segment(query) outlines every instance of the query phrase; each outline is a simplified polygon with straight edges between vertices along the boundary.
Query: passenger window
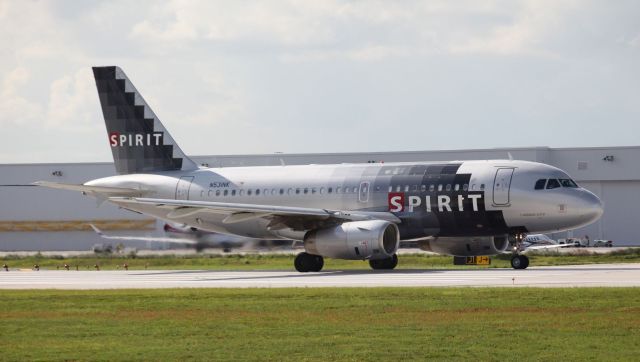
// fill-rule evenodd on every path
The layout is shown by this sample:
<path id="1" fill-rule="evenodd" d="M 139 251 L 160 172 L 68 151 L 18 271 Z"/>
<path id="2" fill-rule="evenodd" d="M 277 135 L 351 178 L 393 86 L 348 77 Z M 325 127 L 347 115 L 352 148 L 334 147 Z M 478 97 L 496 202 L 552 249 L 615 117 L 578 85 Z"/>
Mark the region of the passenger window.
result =
<path id="1" fill-rule="evenodd" d="M 435 190 L 435 185 L 431 184 L 429 187 L 429 191 L 432 192 L 436 191 Z"/>
<path id="2" fill-rule="evenodd" d="M 319 189 L 319 193 L 321 194 L 324 194 L 325 190 L 324 187 L 322 187 Z"/>
<path id="3" fill-rule="evenodd" d="M 535 190 L 540 190 L 545 188 L 545 185 L 547 180 L 545 179 L 540 179 L 536 181 L 535 186 Z"/>
<path id="4" fill-rule="evenodd" d="M 426 189 L 426 185 L 422 184 L 421 187 L 421 191 L 424 192 L 425 192 L 427 188 Z"/>
<path id="5" fill-rule="evenodd" d="M 443 190 L 443 188 L 442 184 L 439 184 L 438 186 L 438 190 L 439 192 Z"/>
<path id="6" fill-rule="evenodd" d="M 211 190 L 208 191 L 208 195 L 210 198 L 213 194 L 213 191 Z"/>
<path id="7" fill-rule="evenodd" d="M 228 194 L 228 190 L 225 189 L 223 193 L 224 196 L 227 196 Z"/>
<path id="8" fill-rule="evenodd" d="M 388 192 L 392 192 L 393 190 L 393 186 L 390 185 L 388 191 Z"/>
<path id="9" fill-rule="evenodd" d="M 336 189 L 336 193 L 339 193 L 337 194 L 341 193 L 342 189 L 341 187 L 337 187 Z"/>
<path id="10" fill-rule="evenodd" d="M 309 188 L 304 188 L 303 192 L 305 193 L 303 194 L 307 194 L 309 190 L 307 189 Z"/>
<path id="11" fill-rule="evenodd" d="M 315 194 L 317 190 L 316 189 L 315 187 L 311 189 L 312 194 Z"/>
<path id="12" fill-rule="evenodd" d="M 279 192 L 280 195 L 283 195 L 284 193 L 284 189 L 280 189 Z"/>
<path id="13" fill-rule="evenodd" d="M 401 191 L 401 187 L 399 184 L 396 188 L 396 192 L 400 192 Z"/>
<path id="14" fill-rule="evenodd" d="M 447 184 L 446 187 L 446 191 L 451 191 L 451 184 Z"/>
<path id="15" fill-rule="evenodd" d="M 250 189 L 247 190 L 247 195 L 250 196 L 252 195 L 252 190 Z"/>
<path id="16" fill-rule="evenodd" d="M 328 187 L 328 193 L 331 194 L 333 190 L 333 188 L 332 187 Z"/>
<path id="17" fill-rule="evenodd" d="M 236 194 L 236 190 L 235 189 L 231 191 L 231 196 L 235 196 Z"/>
<path id="18" fill-rule="evenodd" d="M 260 189 L 256 189 L 255 194 L 256 196 L 260 195 Z"/>
<path id="19" fill-rule="evenodd" d="M 220 196 L 220 190 L 216 190 L 216 191 L 215 195 L 218 196 Z"/>
<path id="20" fill-rule="evenodd" d="M 459 184 L 455 184 L 454 189 L 454 191 L 459 191 L 460 187 L 459 188 Z"/>
<path id="21" fill-rule="evenodd" d="M 407 192 L 409 191 L 409 185 L 405 185 L 404 191 Z"/>
<path id="22" fill-rule="evenodd" d="M 485 188 L 485 184 L 481 184 L 480 186 L 480 190 L 484 190 Z"/>
<path id="23" fill-rule="evenodd" d="M 291 188 L 290 188 L 287 190 L 287 194 L 290 195 L 293 193 L 293 189 Z"/>
<path id="24" fill-rule="evenodd" d="M 418 191 L 418 187 L 417 185 L 413 185 L 412 187 L 412 191 L 416 192 Z"/>
<path id="25" fill-rule="evenodd" d="M 269 190 L 268 189 L 264 189 L 263 191 L 263 195 L 266 196 L 269 194 Z"/>
<path id="26" fill-rule="evenodd" d="M 468 189 L 468 184 L 464 184 L 463 187 L 463 191 L 467 191 Z"/>
<path id="27" fill-rule="evenodd" d="M 276 189 L 272 189 L 271 192 L 272 195 L 276 195 L 277 191 Z"/>
<path id="28" fill-rule="evenodd" d="M 296 188 L 295 191 L 296 194 L 300 194 L 300 188 Z"/>
<path id="29" fill-rule="evenodd" d="M 561 187 L 561 186 L 557 179 L 549 179 L 546 186 L 546 189 L 553 189 Z"/>
<path id="30" fill-rule="evenodd" d="M 244 190 L 241 189 L 239 192 L 239 196 L 243 196 L 244 194 Z"/>

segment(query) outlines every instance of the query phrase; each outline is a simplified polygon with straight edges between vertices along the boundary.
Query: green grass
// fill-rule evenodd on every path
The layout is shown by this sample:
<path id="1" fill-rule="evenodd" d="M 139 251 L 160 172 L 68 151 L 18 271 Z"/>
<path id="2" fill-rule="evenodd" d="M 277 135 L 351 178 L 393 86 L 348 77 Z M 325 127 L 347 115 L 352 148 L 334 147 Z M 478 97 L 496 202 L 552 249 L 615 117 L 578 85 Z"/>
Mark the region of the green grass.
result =
<path id="1" fill-rule="evenodd" d="M 0 360 L 103 360 L 217 360 L 260 361 L 271 360 L 310 361 L 493 360 L 576 361 L 637 360 L 640 353 L 640 288 L 515 289 L 477 288 L 357 288 L 351 289 L 321 288 L 317 289 L 196 289 L 88 291 L 2 291 L 0 306 Z"/>
<path id="2" fill-rule="evenodd" d="M 81 270 L 94 269 L 94 265 L 99 265 L 102 270 L 122 269 L 123 264 L 127 264 L 130 269 L 193 269 L 220 270 L 293 270 L 293 255 L 256 254 L 242 255 L 199 254 L 186 256 L 152 256 L 139 257 L 111 255 L 90 255 L 70 258 L 33 256 L 26 257 L 8 256 L 0 259 L 1 264 L 6 264 L 11 268 L 31 268 L 36 264 L 45 269 L 62 269 L 66 263 L 73 269 L 77 267 Z M 532 266 L 587 264 L 600 263 L 640 262 L 640 248 L 619 251 L 609 254 L 590 254 L 581 250 L 575 255 L 564 255 L 555 253 L 537 254 L 530 255 Z M 434 269 L 457 268 L 461 267 L 452 265 L 452 257 L 420 254 L 401 255 L 398 268 L 409 269 Z M 368 263 L 361 261 L 340 260 L 326 258 L 325 263 L 325 270 L 336 269 L 369 269 Z M 492 258 L 492 268 L 510 268 L 510 255 L 502 255 Z"/>

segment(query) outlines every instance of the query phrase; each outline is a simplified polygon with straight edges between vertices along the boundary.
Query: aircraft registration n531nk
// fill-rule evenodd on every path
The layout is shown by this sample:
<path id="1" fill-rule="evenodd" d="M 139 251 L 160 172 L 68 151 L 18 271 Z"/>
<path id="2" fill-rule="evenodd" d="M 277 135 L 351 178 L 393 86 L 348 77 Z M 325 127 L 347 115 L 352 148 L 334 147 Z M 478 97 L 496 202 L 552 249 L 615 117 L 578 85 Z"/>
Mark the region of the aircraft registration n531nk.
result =
<path id="1" fill-rule="evenodd" d="M 505 252 L 510 244 L 515 244 L 511 266 L 523 270 L 529 263 L 527 257 L 519 253 L 518 244 L 527 233 L 550 233 L 577 228 L 596 221 L 603 213 L 602 203 L 594 194 L 580 187 L 563 170 L 544 164 L 524 161 L 502 160 L 250 167 L 202 168 L 186 156 L 121 69 L 114 66 L 92 68 L 94 75 L 116 168 L 118 175 L 94 180 L 78 185 L 38 182 L 42 186 L 79 191 L 129 210 L 174 223 L 185 224 L 202 230 L 260 239 L 286 239 L 302 241 L 305 251 L 295 257 L 295 267 L 299 272 L 320 271 L 324 263 L 323 257 L 367 260 L 373 269 L 394 269 L 398 263 L 397 252 L 400 242 L 410 240 L 418 243 L 424 250 L 455 256 L 476 256 L 493 255 Z"/>

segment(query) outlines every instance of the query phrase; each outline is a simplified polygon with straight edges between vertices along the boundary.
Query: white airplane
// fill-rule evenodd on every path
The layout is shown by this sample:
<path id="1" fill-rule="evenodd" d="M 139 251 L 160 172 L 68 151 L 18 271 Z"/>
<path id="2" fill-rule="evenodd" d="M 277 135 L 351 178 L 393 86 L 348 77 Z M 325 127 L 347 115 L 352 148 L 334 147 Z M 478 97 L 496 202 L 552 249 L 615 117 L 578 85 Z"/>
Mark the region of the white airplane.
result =
<path id="1" fill-rule="evenodd" d="M 373 269 L 394 269 L 398 262 L 397 251 L 402 240 L 418 241 L 425 250 L 456 256 L 475 256 L 494 255 L 504 252 L 511 243 L 519 244 L 527 233 L 547 233 L 573 229 L 595 222 L 603 214 L 603 205 L 596 195 L 578 186 L 565 171 L 545 164 L 525 161 L 498 160 L 285 166 L 212 168 L 200 167 L 185 155 L 120 67 L 93 67 L 95 79 L 118 176 L 96 179 L 81 185 L 41 182 L 35 184 L 54 188 L 79 191 L 135 212 L 208 231 L 261 239 L 285 239 L 301 241 L 305 250 L 295 258 L 294 266 L 299 272 L 320 271 L 325 263 L 323 257 L 367 260 Z M 516 252 L 511 261 L 513 269 L 524 269 L 530 264 L 526 256 Z"/>
<path id="2" fill-rule="evenodd" d="M 220 248 L 225 251 L 229 251 L 233 248 L 238 248 L 242 247 L 249 242 L 253 242 L 256 240 L 237 236 L 208 232 L 204 232 L 192 227 L 176 225 L 165 224 L 164 231 L 168 236 L 164 237 L 160 236 L 117 235 L 108 235 L 93 224 L 89 224 L 92 228 L 101 238 L 109 240 L 132 241 L 143 241 L 149 243 L 165 243 L 190 246 L 199 252 L 207 248 Z"/>

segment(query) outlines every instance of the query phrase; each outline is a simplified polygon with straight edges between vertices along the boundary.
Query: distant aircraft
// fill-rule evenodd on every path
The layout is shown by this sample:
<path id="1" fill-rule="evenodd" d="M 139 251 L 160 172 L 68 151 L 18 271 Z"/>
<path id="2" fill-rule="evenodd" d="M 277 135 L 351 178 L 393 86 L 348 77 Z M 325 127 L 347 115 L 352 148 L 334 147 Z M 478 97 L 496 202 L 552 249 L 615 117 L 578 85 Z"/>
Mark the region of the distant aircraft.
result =
<path id="1" fill-rule="evenodd" d="M 297 255 L 293 264 L 299 272 L 320 271 L 325 263 L 323 257 L 368 260 L 372 269 L 394 269 L 398 262 L 397 251 L 401 240 L 420 241 L 423 248 L 438 253 L 457 256 L 483 256 L 503 253 L 512 242 L 516 247 L 510 263 L 514 269 L 525 269 L 530 260 L 519 252 L 519 247 L 526 234 L 564 231 L 587 225 L 599 219 L 603 212 L 602 203 L 597 196 L 576 184 L 566 172 L 543 163 L 509 160 L 498 160 L 251 167 L 201 168 L 185 155 L 123 71 L 115 66 L 93 67 L 94 75 L 116 168 L 119 175 L 93 180 L 80 185 L 38 181 L 40 186 L 79 191 L 132 211 L 203 230 L 259 239 L 285 239 L 302 241 L 305 251 Z M 402 142 L 403 129 L 389 125 L 390 142 Z M 440 128 L 424 136 L 426 143 L 430 137 L 460 137 Z"/>
<path id="2" fill-rule="evenodd" d="M 155 236 L 145 236 L 123 235 L 115 236 L 111 235 L 107 235 L 94 225 L 90 224 L 94 231 L 102 238 L 111 240 L 132 241 L 143 241 L 151 243 L 168 243 L 189 246 L 200 252 L 206 248 L 220 248 L 225 251 L 229 251 L 233 248 L 240 248 L 250 242 L 255 242 L 256 240 L 231 235 L 227 235 L 199 230 L 193 227 L 165 224 L 164 229 L 165 233 L 169 235 L 176 235 L 167 237 Z"/>

